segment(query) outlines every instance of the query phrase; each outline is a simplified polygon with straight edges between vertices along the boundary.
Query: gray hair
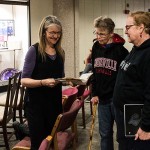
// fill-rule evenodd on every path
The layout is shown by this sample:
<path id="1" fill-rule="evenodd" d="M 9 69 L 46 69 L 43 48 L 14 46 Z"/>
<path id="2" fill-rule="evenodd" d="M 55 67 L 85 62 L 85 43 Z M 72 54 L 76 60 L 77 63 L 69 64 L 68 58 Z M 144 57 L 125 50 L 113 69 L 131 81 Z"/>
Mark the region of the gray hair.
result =
<path id="1" fill-rule="evenodd" d="M 94 21 L 94 27 L 97 28 L 102 28 L 107 29 L 109 33 L 112 33 L 114 31 L 115 25 L 115 24 L 111 18 L 105 17 L 99 16 L 101 17 L 96 18 Z"/>

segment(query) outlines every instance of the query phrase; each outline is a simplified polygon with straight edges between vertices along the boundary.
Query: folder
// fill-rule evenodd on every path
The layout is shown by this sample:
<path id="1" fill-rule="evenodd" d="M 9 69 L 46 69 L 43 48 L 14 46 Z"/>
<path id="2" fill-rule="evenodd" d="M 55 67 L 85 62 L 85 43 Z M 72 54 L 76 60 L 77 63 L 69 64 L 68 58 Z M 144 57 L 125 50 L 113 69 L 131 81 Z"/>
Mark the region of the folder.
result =
<path id="1" fill-rule="evenodd" d="M 139 128 L 141 120 L 142 112 L 143 104 L 125 104 L 124 107 L 124 122 L 125 136 L 128 137 L 134 137 Z"/>

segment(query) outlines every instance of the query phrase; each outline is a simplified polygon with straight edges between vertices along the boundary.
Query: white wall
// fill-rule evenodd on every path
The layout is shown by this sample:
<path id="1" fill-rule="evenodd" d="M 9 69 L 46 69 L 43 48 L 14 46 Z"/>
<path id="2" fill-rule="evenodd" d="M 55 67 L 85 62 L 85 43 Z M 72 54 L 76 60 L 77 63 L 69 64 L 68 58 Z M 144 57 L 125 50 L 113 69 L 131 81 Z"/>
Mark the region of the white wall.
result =
<path id="1" fill-rule="evenodd" d="M 15 35 L 10 37 L 9 38 L 8 45 L 8 49 L 6 49 L 0 50 L 0 72 L 5 69 L 8 68 L 14 68 L 21 70 L 22 68 L 23 63 L 22 59 L 24 56 L 24 50 L 25 52 L 28 46 L 28 33 L 27 16 L 27 7 L 25 6 L 4 5 L 0 4 L 0 19 L 3 20 L 14 20 Z M 15 49 L 21 49 L 14 52 L 13 50 Z M 15 61 L 14 58 L 14 54 L 15 56 Z M 13 51 L 10 51 L 11 50 Z"/>
<path id="2" fill-rule="evenodd" d="M 79 0 L 79 54 L 80 52 L 79 59 L 79 66 L 80 66 L 79 70 L 81 71 L 83 70 L 85 66 L 83 63 L 83 61 L 88 54 L 89 52 L 89 48 L 93 47 L 92 46 L 92 41 L 94 37 L 93 34 L 93 30 L 94 30 L 93 26 L 93 22 L 96 17 L 101 16 L 105 16 L 109 17 L 113 19 L 116 25 L 116 28 L 123 28 L 123 32 L 124 32 L 124 28 L 127 15 L 123 12 L 125 8 L 125 0 L 83 0 Z M 150 0 L 126 0 L 127 3 L 129 3 L 129 8 L 127 8 L 131 11 L 138 11 L 136 10 L 148 11 L 148 8 L 150 8 Z M 129 50 L 131 50 L 132 44 L 130 44 L 127 42 L 126 42 L 125 47 Z M 127 40 L 125 33 L 123 36 L 124 37 L 126 41 Z"/>
<path id="3" fill-rule="evenodd" d="M 30 0 L 30 5 L 31 9 L 30 7 L 31 19 L 31 44 L 33 44 L 38 41 L 38 33 L 40 22 L 42 21 L 43 17 L 47 16 L 48 15 L 52 15 L 53 13 L 53 0 L 43 0 L 45 1 L 37 0 Z"/>
<path id="4" fill-rule="evenodd" d="M 28 50 L 29 44 L 28 27 L 27 9 L 27 6 L 22 6 L 16 5 L 18 6 L 14 6 L 14 11 L 15 9 L 14 16 L 15 21 L 16 19 L 15 24 L 15 30 L 16 28 L 15 33 L 16 39 L 17 41 L 21 41 L 21 48 L 23 49 L 19 50 L 16 50 L 15 55 L 16 58 L 15 63 L 16 68 L 19 68 L 17 69 L 22 70 L 23 64 L 24 62 L 22 61 L 25 55 L 27 50 Z"/>

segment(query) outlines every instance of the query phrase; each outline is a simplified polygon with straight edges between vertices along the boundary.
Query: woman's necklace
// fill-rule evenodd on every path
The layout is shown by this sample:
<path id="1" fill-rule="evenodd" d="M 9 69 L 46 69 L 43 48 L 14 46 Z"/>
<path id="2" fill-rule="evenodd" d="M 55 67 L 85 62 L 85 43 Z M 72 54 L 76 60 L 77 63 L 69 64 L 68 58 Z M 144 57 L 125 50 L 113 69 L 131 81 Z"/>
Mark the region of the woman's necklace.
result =
<path id="1" fill-rule="evenodd" d="M 56 58 L 56 54 L 54 55 L 49 55 L 49 57 L 53 60 L 57 59 Z"/>
<path id="2" fill-rule="evenodd" d="M 49 47 L 50 48 L 46 49 L 46 52 L 51 60 L 55 60 L 56 58 L 56 52 L 55 48 Z"/>

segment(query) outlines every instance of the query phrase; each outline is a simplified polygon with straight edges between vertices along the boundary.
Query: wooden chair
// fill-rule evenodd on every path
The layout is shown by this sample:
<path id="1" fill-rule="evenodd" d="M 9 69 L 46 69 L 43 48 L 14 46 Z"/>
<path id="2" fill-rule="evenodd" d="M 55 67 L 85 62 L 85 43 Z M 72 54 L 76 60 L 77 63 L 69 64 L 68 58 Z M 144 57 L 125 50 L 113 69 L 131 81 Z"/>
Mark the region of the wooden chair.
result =
<path id="1" fill-rule="evenodd" d="M 76 87 L 70 87 L 62 91 L 62 96 L 64 97 L 63 104 L 63 112 L 65 112 L 69 111 L 69 110 L 71 107 L 73 103 L 77 98 L 78 90 Z M 76 133 L 76 141 L 78 141 L 77 125 L 77 123 L 75 123 L 74 128 L 74 129 Z"/>
<path id="2" fill-rule="evenodd" d="M 23 117 L 22 113 L 23 107 L 24 96 L 26 87 L 23 87 L 21 84 L 18 92 L 17 90 L 17 94 L 15 96 L 15 100 L 16 104 L 14 104 L 13 108 L 14 106 L 14 116 L 13 121 L 16 121 L 16 117 L 17 119 L 19 117 L 20 121 L 20 123 L 23 123 Z M 5 106 L 6 104 L 6 100 L 7 92 L 5 92 L 1 94 L 0 99 L 0 106 Z M 16 113 L 17 110 L 19 112 L 19 116 L 17 116 Z M 18 77 L 21 78 L 21 77 L 22 76 Z M 20 78 L 19 81 L 20 83 Z"/>
<path id="3" fill-rule="evenodd" d="M 2 128 L 2 132 L 0 132 L 0 134 L 3 134 L 4 141 L 4 145 L 0 145 L 0 147 L 4 147 L 5 146 L 7 150 L 11 149 L 9 148 L 9 144 L 8 142 L 12 135 L 11 133 L 9 137 L 8 136 L 8 132 L 9 134 L 8 130 L 7 132 L 8 124 L 12 119 L 13 121 L 14 113 L 14 108 L 16 107 L 17 101 L 17 97 L 20 85 L 21 73 L 22 72 L 17 72 L 19 73 L 15 73 L 15 75 L 9 78 L 7 92 L 5 104 L 4 106 L 0 106 L 0 112 L 1 110 L 0 117 L 0 127 Z"/>
<path id="4" fill-rule="evenodd" d="M 19 118 L 21 124 L 22 123 L 24 122 L 23 117 L 23 108 L 25 95 L 26 89 L 26 87 L 25 87 L 21 85 L 20 85 L 18 97 L 16 108 L 14 110 L 14 116 L 13 121 L 16 121 L 17 118 Z M 16 111 L 18 111 L 19 116 L 16 115 Z"/>
<path id="5" fill-rule="evenodd" d="M 73 150 L 77 149 L 76 148 L 76 142 L 75 137 L 74 126 L 76 118 L 77 115 L 79 110 L 83 105 L 83 101 L 79 100 L 75 100 L 72 105 L 69 111 L 63 113 L 58 116 L 54 126 L 52 130 L 51 135 L 47 136 L 42 142 L 39 148 L 39 150 L 51 150 L 49 149 L 56 150 L 66 150 L 67 148 L 71 143 L 72 141 L 73 145 Z M 30 150 L 31 143 L 29 137 L 25 137 L 25 138 L 15 145 L 12 149 L 13 150 Z M 70 128 L 70 126 L 72 130 L 70 131 L 66 129 L 68 129 Z"/>
<path id="6" fill-rule="evenodd" d="M 76 87 L 78 90 L 77 98 L 83 101 L 84 101 L 89 97 L 91 100 L 91 88 L 88 87 L 92 85 L 90 85 L 91 83 L 91 78 L 89 78 L 86 84 L 87 85 L 77 85 Z M 83 104 L 82 109 L 82 114 L 83 128 L 86 128 L 85 115 L 85 108 Z M 91 116 L 92 114 L 92 104 L 90 100 L 90 104 Z"/>
<path id="7" fill-rule="evenodd" d="M 72 87 L 68 88 L 62 91 L 63 99 L 63 103 L 62 101 L 63 107 L 63 112 L 67 112 L 70 108 L 75 100 L 77 99 L 78 89 L 75 87 Z"/>

